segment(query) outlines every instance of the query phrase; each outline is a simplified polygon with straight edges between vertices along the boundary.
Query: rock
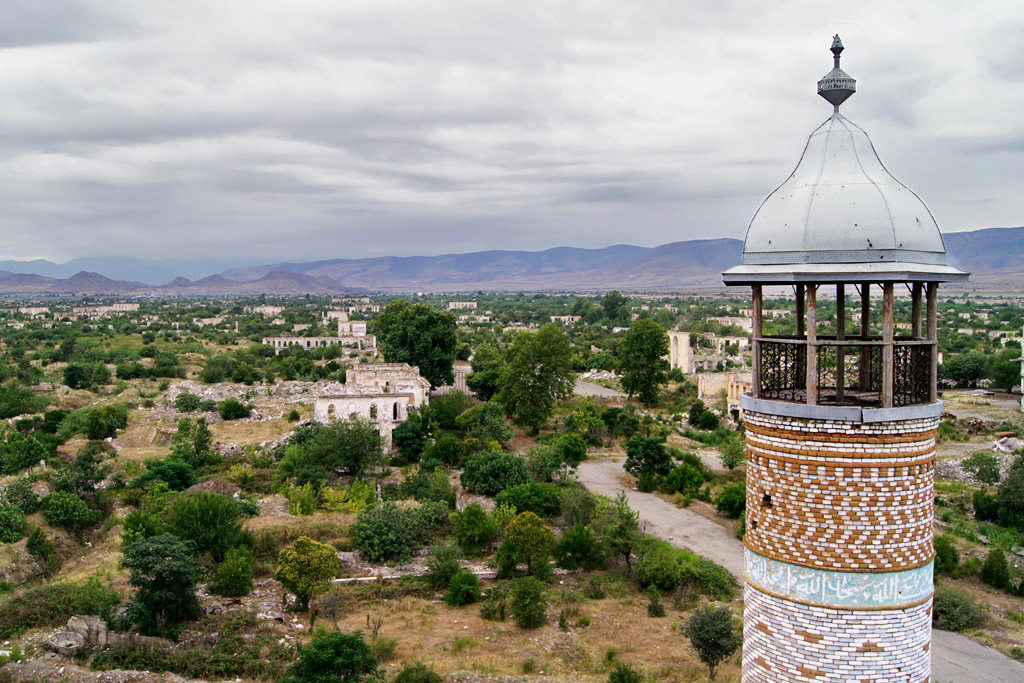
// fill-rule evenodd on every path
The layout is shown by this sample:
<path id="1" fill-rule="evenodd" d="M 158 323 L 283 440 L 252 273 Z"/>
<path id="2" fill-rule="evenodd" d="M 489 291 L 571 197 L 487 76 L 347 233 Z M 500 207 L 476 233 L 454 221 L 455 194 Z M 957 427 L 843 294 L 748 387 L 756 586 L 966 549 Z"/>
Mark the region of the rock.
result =
<path id="1" fill-rule="evenodd" d="M 109 642 L 109 633 L 107 625 L 100 617 L 89 615 L 78 615 L 70 617 L 66 625 L 66 630 L 81 635 L 85 645 L 91 648 L 106 648 Z"/>
<path id="2" fill-rule="evenodd" d="M 86 643 L 85 639 L 81 634 L 69 631 L 64 631 L 53 635 L 45 641 L 45 644 L 54 651 L 64 656 L 73 656 L 83 649 Z"/>
<path id="3" fill-rule="evenodd" d="M 222 614 L 226 611 L 224 607 L 218 603 L 213 603 L 205 608 L 206 613 L 212 615 L 217 615 Z"/>

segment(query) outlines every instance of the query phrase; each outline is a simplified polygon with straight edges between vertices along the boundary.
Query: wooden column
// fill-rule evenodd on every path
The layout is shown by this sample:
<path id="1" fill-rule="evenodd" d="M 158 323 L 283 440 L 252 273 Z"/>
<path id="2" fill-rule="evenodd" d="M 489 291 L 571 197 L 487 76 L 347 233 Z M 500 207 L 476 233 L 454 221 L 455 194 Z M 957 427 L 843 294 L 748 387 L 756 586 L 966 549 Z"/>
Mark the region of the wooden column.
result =
<path id="1" fill-rule="evenodd" d="M 920 339 L 922 330 L 921 320 L 922 296 L 923 284 L 919 282 L 914 282 L 912 288 L 912 303 L 911 336 L 915 339 Z"/>
<path id="2" fill-rule="evenodd" d="M 810 406 L 818 403 L 818 380 L 817 373 L 818 361 L 817 357 L 816 328 L 817 321 L 816 298 L 817 286 L 813 284 L 806 286 L 806 401 Z"/>
<path id="3" fill-rule="evenodd" d="M 937 375 L 938 361 L 938 324 L 937 317 L 938 283 L 934 282 L 927 283 L 926 296 L 927 338 L 930 343 L 930 350 L 929 398 L 932 403 L 938 401 Z"/>
<path id="4" fill-rule="evenodd" d="M 882 338 L 883 342 L 882 365 L 882 393 L 881 400 L 883 408 L 893 408 L 894 368 L 894 286 L 892 282 L 883 283 L 883 311 Z"/>
<path id="5" fill-rule="evenodd" d="M 753 345 L 752 386 L 751 393 L 754 398 L 761 398 L 761 354 L 760 339 L 763 335 L 763 293 L 761 285 L 752 285 L 752 329 Z"/>
<path id="6" fill-rule="evenodd" d="M 836 328 L 837 340 L 841 341 L 845 339 L 846 314 L 845 313 L 845 284 L 836 284 L 836 305 L 837 309 L 836 320 Z M 843 346 L 836 346 L 836 402 L 841 405 L 844 401 L 845 383 L 845 355 Z"/>
<path id="7" fill-rule="evenodd" d="M 867 341 L 870 331 L 870 313 L 871 309 L 870 300 L 870 284 L 865 282 L 861 286 L 861 327 L 860 331 L 861 341 Z M 869 390 L 871 382 L 870 373 L 870 363 L 871 355 L 869 347 L 862 346 L 860 352 L 859 375 L 859 385 L 862 392 Z"/>
<path id="8" fill-rule="evenodd" d="M 799 338 L 804 336 L 806 327 L 805 322 L 805 286 L 799 283 L 796 287 L 796 334 Z"/>

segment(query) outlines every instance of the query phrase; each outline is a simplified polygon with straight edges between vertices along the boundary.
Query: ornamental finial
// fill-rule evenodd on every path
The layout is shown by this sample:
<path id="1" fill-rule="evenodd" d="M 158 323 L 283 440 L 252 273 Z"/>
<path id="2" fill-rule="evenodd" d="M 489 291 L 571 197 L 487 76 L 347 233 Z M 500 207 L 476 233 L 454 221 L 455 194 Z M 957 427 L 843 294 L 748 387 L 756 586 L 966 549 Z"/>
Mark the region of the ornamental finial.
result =
<path id="1" fill-rule="evenodd" d="M 855 93 L 856 89 L 856 81 L 843 71 L 840 67 L 840 57 L 844 47 L 838 34 L 836 34 L 830 49 L 834 58 L 834 67 L 832 71 L 818 81 L 818 94 L 834 106 L 834 111 L 838 112 L 839 105 Z"/>

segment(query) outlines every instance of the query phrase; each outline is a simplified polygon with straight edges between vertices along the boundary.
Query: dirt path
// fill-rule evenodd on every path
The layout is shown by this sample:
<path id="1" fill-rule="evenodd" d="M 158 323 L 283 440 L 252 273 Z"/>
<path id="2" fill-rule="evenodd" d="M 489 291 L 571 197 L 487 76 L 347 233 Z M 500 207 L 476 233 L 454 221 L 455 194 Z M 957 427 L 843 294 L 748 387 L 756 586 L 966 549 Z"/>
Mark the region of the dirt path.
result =
<path id="1" fill-rule="evenodd" d="M 725 528 L 690 510 L 679 508 L 653 495 L 626 489 L 630 505 L 638 511 L 641 522 L 646 524 L 647 533 L 670 541 L 675 545 L 695 551 L 726 567 L 742 582 L 743 578 L 743 544 Z M 983 646 L 963 636 L 954 633 L 933 630 L 933 682 L 938 683 L 1019 683 L 1024 680 L 1024 665 L 995 650 Z M 622 491 L 622 460 L 605 460 L 583 462 L 579 469 L 579 480 L 594 492 L 613 497 Z"/>

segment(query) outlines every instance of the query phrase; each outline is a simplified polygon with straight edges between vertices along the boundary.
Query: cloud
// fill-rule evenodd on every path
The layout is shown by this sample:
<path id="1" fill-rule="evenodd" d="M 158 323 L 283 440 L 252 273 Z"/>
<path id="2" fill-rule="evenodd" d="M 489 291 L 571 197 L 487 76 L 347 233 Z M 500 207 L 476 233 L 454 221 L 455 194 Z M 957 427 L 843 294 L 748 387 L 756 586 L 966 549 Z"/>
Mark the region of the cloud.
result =
<path id="1" fill-rule="evenodd" d="M 39 3 L 17 0 L 0 6 L 0 228 L 0 258 L 65 258 L 90 255 L 292 259 L 448 253 L 475 249 L 644 244 L 721 236 L 740 237 L 758 204 L 792 169 L 811 130 L 830 112 L 814 94 L 814 82 L 830 68 L 830 37 L 839 30 L 847 46 L 843 64 L 861 87 L 843 112 L 870 132 L 891 170 L 928 200 L 943 226 L 956 229 L 1020 223 L 1022 166 L 1014 155 L 1024 130 L 1018 115 L 1024 96 L 1019 35 L 1024 19 L 1019 3 L 990 1 L 966 30 L 957 4 L 915 0 L 895 6 L 878 0 L 833 8 L 819 2 L 793 2 L 750 10 L 745 2 L 682 3 L 665 0 L 496 3 L 488 0 L 247 1 L 150 3 L 122 0 Z M 990 148 L 1014 159 L 997 165 L 1000 176 L 976 158 Z"/>

